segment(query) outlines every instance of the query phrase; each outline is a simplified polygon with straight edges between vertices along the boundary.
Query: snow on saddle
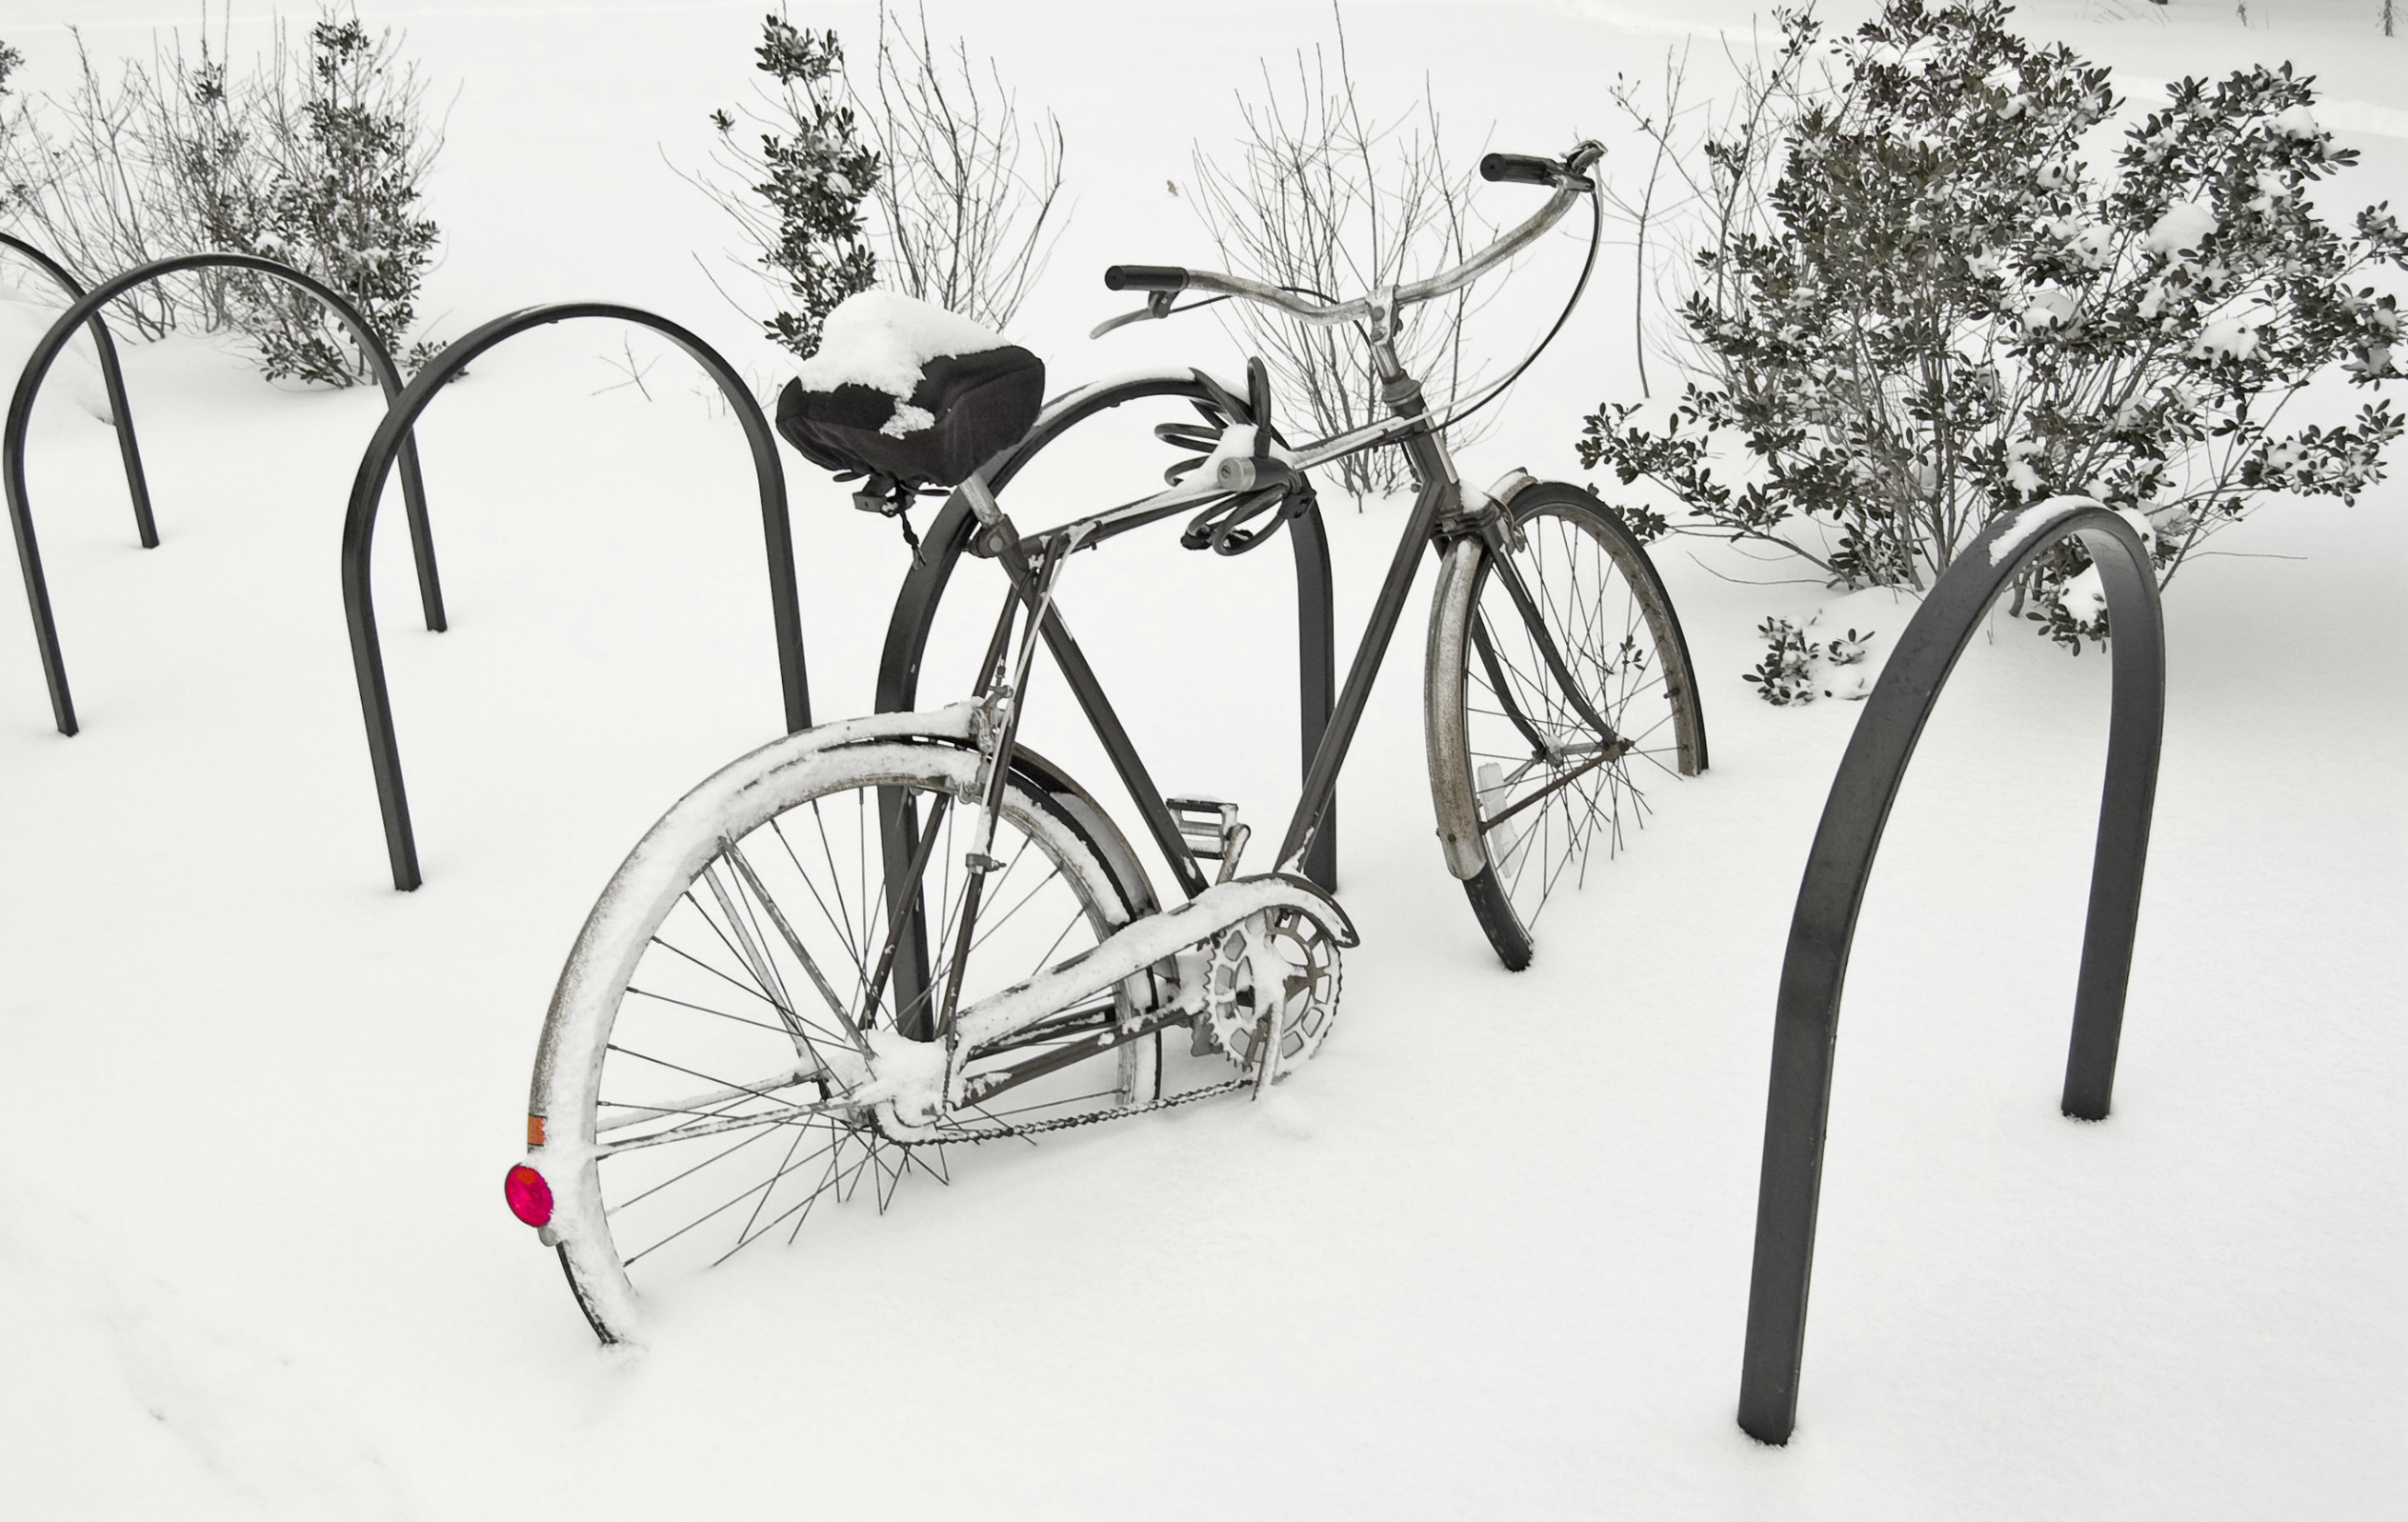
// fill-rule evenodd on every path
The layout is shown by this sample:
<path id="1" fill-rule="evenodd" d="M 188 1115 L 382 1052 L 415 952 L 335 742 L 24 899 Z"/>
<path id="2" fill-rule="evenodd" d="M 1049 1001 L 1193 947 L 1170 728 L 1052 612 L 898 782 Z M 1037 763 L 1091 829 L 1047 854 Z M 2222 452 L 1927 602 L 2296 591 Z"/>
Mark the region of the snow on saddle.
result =
<path id="1" fill-rule="evenodd" d="M 777 431 L 806 457 L 839 475 L 882 476 L 908 488 L 958 485 L 991 455 L 1026 435 L 1044 399 L 1044 366 L 1034 354 L 966 318 L 893 291 L 867 290 L 846 299 L 825 319 L 820 348 L 779 393 Z"/>

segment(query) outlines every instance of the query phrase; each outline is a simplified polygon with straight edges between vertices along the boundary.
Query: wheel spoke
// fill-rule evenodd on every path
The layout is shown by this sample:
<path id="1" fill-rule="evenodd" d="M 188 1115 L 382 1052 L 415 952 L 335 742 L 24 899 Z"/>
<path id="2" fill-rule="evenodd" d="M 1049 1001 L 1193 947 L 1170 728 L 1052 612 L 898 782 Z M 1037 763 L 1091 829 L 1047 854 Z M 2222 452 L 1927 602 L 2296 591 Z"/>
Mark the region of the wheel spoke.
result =
<path id="1" fill-rule="evenodd" d="M 756 1192 L 773 1189 L 791 1168 L 803 1166 L 797 1163 L 754 1184 L 624 1259 L 625 1264 L 631 1267 L 654 1252 L 742 1203 Z M 807 1163 L 820 1154 L 814 1153 L 801 1161 Z M 837 1146 L 839 1142 L 832 1141 L 830 1147 Z"/>
<path id="2" fill-rule="evenodd" d="M 600 1070 L 581 1142 L 598 1169 L 606 1253 L 654 1289 L 669 1275 L 722 1262 L 768 1237 L 793 1241 L 821 1201 L 893 1204 L 906 1177 L 951 1181 L 946 1143 L 891 1140 L 844 1096 L 873 1031 L 906 1029 L 959 972 L 966 1000 L 1010 986 L 1100 940 L 1114 928 L 1122 894 L 1078 829 L 1015 780 L 1007 784 L 974 935 L 961 937 L 968 832 L 952 805 L 974 788 L 975 754 L 946 747 L 866 745 L 857 779 L 836 768 L 765 816 L 726 827 L 659 920 L 638 932 L 619 1004 L 592 1051 Z M 1098 1044 L 1092 1025 L 1030 1036 L 969 1059 L 972 1075 L 1054 1055 L 1060 1067 L 1022 1074 L 1005 1105 L 969 1104 L 935 1120 L 935 1135 L 960 1140 L 1020 1134 L 1016 1127 L 1116 1113 L 1127 1107 L 1120 1085 L 1154 1081 L 1123 1072 L 1131 1051 L 1152 1061 L 1158 1036 Z M 905 953 L 913 922 L 935 932 L 936 965 L 891 986 L 883 975 Z M 1062 1014 L 1116 1019 L 1116 990 Z M 894 924 L 906 858 L 916 880 L 917 908 Z M 909 818 L 913 834 L 891 851 L 879 834 L 895 818 Z M 556 1141 L 578 1135 L 555 1118 Z"/>
<path id="3" fill-rule="evenodd" d="M 596 1155 L 606 1157 L 672 1142 L 749 1128 L 793 1127 L 807 1130 L 840 1108 L 828 1101 L 813 1101 L 771 1111 L 735 1114 L 716 1113 L 668 1130 L 610 1144 L 597 1144 Z"/>
<path id="4" fill-rule="evenodd" d="M 858 1050 L 868 1050 L 860 1031 L 846 1010 L 845 1005 L 766 890 L 737 844 L 730 842 L 726 856 L 759 905 L 766 910 L 785 944 L 806 971 L 832 1012 Z"/>
<path id="5" fill-rule="evenodd" d="M 1632 773 L 1642 769 L 1680 776 L 1692 731 L 1690 687 L 1668 616 L 1659 616 L 1653 587 L 1593 508 L 1555 495 L 1521 511 L 1522 543 L 1510 556 L 1529 597 L 1527 617 L 1491 565 L 1476 570 L 1465 635 L 1449 654 L 1461 688 L 1462 753 L 1470 770 L 1476 823 L 1491 872 L 1466 885 L 1475 898 L 1502 912 L 1525 934 L 1555 894 L 1587 885 L 1593 854 L 1609 862 L 1623 850 L 1625 821 L 1643 825 L 1651 810 Z M 1618 743 L 1608 760 L 1584 711 L 1610 724 Z M 1578 693 L 1563 688 L 1549 644 Z M 1521 954 L 1506 938 L 1497 940 L 1509 961 Z"/>

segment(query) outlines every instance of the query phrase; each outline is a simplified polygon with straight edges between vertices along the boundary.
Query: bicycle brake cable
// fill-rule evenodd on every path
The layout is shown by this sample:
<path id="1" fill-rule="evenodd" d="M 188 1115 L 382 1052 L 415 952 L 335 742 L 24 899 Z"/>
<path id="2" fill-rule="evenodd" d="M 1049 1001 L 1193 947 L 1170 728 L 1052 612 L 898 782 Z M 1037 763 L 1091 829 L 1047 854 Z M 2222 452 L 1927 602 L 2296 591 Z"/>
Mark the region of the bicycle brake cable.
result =
<path id="1" fill-rule="evenodd" d="M 1554 324 L 1530 353 L 1502 379 L 1473 402 L 1453 412 L 1434 426 L 1434 431 L 1443 431 L 1495 401 L 1533 364 L 1559 333 L 1579 302 L 1591 278 L 1601 244 L 1602 223 L 1601 202 L 1594 188 L 1591 192 L 1592 219 L 1592 238 L 1581 272 L 1566 304 Z"/>

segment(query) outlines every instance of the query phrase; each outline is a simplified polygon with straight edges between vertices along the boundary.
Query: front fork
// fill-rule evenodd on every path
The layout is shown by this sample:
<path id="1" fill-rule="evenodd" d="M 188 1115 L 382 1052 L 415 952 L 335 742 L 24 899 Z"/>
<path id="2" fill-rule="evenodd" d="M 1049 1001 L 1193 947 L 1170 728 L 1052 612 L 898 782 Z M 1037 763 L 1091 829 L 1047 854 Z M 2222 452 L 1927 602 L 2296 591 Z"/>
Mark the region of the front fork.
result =
<path id="1" fill-rule="evenodd" d="M 1434 546 L 1442 557 L 1456 540 L 1475 535 L 1484 541 L 1488 556 L 1551 675 L 1563 690 L 1567 703 L 1595 735 L 1598 751 L 1617 754 L 1629 748 L 1607 718 L 1592 705 L 1554 638 L 1512 555 L 1525 547 L 1524 536 L 1512 512 L 1510 500 L 1530 478 L 1516 471 L 1519 481 L 1502 499 L 1482 492 L 1477 507 L 1467 502 L 1458 473 L 1439 430 L 1433 428 L 1406 437 L 1404 447 L 1418 485 L 1426 491 L 1435 481 L 1452 503 L 1453 511 L 1441 511 L 1433 527 Z M 1484 619 L 1474 606 L 1470 638 L 1509 719 L 1534 747 L 1534 754 L 1557 762 L 1561 745 L 1549 737 L 1516 704 Z M 1428 409 L 1418 384 L 1404 372 L 1390 337 L 1394 312 L 1384 324 L 1375 315 L 1372 349 L 1387 403 L 1398 415 L 1422 415 Z"/>

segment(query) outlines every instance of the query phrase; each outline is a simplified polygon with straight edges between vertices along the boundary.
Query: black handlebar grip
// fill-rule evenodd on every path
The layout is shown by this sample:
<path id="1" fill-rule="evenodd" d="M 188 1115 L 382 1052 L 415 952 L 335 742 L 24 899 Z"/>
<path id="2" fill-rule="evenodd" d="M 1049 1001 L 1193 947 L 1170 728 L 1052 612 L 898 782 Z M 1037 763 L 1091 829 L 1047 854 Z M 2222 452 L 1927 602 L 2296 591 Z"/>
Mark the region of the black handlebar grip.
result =
<path id="1" fill-rule="evenodd" d="M 1189 282 L 1189 271 L 1183 268 L 1131 265 L 1114 265 L 1107 268 L 1104 276 L 1105 286 L 1112 290 L 1136 290 L 1165 292 L 1184 291 Z"/>
<path id="2" fill-rule="evenodd" d="M 1565 173 L 1563 166 L 1555 160 L 1536 156 L 1491 152 L 1482 157 L 1479 168 L 1482 178 L 1492 182 L 1515 182 L 1554 186 L 1561 182 Z"/>

